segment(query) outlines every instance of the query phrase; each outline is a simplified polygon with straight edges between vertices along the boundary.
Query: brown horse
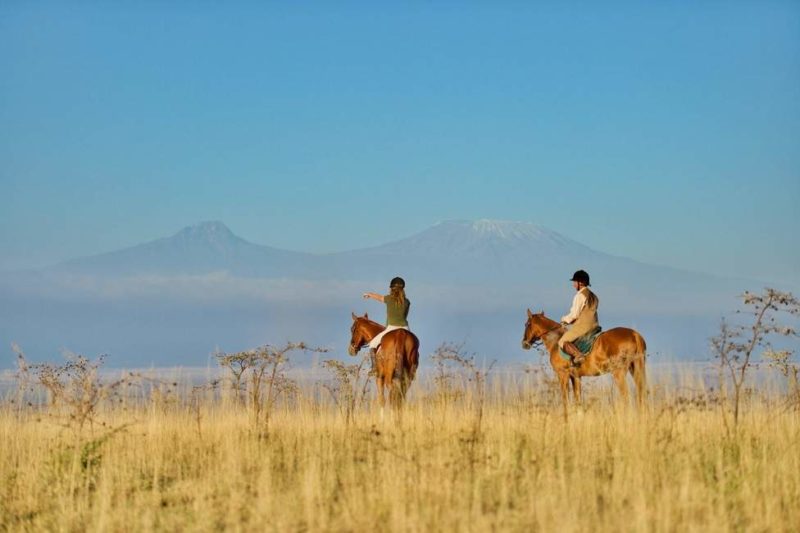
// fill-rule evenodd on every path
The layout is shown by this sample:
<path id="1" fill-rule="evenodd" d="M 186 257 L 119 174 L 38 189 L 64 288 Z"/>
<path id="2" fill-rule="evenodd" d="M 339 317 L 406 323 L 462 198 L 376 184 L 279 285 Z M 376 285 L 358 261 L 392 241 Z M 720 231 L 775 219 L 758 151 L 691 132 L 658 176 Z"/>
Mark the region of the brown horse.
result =
<path id="1" fill-rule="evenodd" d="M 409 387 L 415 376 L 419 359 L 419 340 L 414 334 L 407 330 L 399 329 L 388 333 L 382 338 L 380 347 L 373 361 L 373 368 L 376 378 L 378 395 L 381 408 L 385 405 L 384 388 L 389 388 L 390 403 L 397 409 L 401 406 Z M 368 318 L 368 313 L 361 317 L 352 313 L 353 323 L 351 330 L 351 339 L 348 352 L 352 357 L 378 334 L 386 328 Z"/>
<path id="2" fill-rule="evenodd" d="M 597 338 L 591 350 L 582 363 L 576 367 L 572 365 L 571 360 L 565 359 L 560 355 L 558 341 L 567 329 L 559 323 L 546 317 L 543 312 L 535 314 L 528 309 L 522 345 L 523 349 L 529 349 L 540 339 L 550 354 L 550 363 L 559 380 L 565 412 L 568 400 L 568 388 L 571 381 L 575 401 L 579 403 L 581 399 L 581 378 L 587 376 L 596 376 L 610 372 L 623 398 L 628 401 L 628 389 L 626 379 L 627 371 L 632 374 L 637 390 L 637 400 L 640 407 L 644 404 L 646 389 L 646 375 L 645 371 L 646 345 L 642 336 L 632 328 L 614 328 L 601 333 Z"/>

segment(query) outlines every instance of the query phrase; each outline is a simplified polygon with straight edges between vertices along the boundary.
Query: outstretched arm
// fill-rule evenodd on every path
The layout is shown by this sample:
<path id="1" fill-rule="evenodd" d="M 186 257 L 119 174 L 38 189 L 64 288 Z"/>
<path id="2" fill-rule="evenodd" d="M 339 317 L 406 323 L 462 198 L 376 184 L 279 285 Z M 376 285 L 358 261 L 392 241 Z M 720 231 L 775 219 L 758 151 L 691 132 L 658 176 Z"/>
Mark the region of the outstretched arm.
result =
<path id="1" fill-rule="evenodd" d="M 371 292 L 367 292 L 363 294 L 363 298 L 366 299 L 373 299 L 382 303 L 384 302 L 384 298 L 382 295 L 375 293 Z"/>

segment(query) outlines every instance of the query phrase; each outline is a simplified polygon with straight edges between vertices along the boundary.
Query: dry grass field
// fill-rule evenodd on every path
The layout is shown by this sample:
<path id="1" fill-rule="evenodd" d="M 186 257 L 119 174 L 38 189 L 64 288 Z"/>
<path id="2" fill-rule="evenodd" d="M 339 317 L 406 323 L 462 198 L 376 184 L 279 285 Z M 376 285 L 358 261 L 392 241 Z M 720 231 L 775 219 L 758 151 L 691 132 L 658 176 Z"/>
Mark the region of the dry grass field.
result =
<path id="1" fill-rule="evenodd" d="M 279 371 L 283 386 L 265 381 L 259 410 L 253 409 L 252 396 L 237 397 L 226 385 L 190 389 L 140 380 L 112 391 L 112 385 L 99 385 L 94 371 L 62 374 L 62 400 L 50 406 L 26 405 L 9 393 L 0 414 L 0 529 L 11 531 L 219 531 L 770 531 L 797 531 L 800 518 L 800 413 L 787 404 L 785 389 L 765 385 L 744 395 L 739 425 L 735 427 L 712 389 L 691 375 L 653 379 L 646 412 L 614 402 L 609 377 L 588 380 L 584 406 L 563 417 L 558 394 L 546 372 L 490 374 L 435 370 L 417 380 L 402 414 L 381 413 L 369 399 L 362 401 L 364 369 L 333 365 L 328 382 L 287 387 L 290 379 Z M 81 422 L 80 408 L 91 401 L 89 415 Z"/>

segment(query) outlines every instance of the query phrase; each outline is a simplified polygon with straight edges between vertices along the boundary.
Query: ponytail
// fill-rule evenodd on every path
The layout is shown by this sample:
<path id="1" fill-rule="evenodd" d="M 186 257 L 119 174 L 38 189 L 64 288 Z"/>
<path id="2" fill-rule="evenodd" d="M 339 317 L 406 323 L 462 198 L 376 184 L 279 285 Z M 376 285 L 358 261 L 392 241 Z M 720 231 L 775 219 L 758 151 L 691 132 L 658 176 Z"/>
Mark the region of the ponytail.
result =
<path id="1" fill-rule="evenodd" d="M 405 292 L 403 287 L 398 285 L 390 287 L 390 295 L 398 305 L 399 305 L 401 309 L 405 307 L 406 299 Z"/>

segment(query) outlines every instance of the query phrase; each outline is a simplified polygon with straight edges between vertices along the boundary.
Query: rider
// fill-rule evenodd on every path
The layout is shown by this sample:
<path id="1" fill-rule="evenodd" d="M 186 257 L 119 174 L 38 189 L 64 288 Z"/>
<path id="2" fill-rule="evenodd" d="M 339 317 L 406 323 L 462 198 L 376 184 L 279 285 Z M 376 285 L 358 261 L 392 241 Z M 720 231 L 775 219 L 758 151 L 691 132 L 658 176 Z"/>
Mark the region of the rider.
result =
<path id="1" fill-rule="evenodd" d="M 558 341 L 559 347 L 573 358 L 573 364 L 580 364 L 585 357 L 575 345 L 574 341 L 585 335 L 594 331 L 599 328 L 597 313 L 599 301 L 596 295 L 589 289 L 590 283 L 589 274 L 583 270 L 577 270 L 571 280 L 576 291 L 570 312 L 561 318 L 561 324 L 573 324 Z"/>
<path id="2" fill-rule="evenodd" d="M 369 344 L 373 354 L 376 353 L 380 345 L 382 337 L 392 330 L 401 329 L 409 330 L 407 319 L 410 307 L 410 303 L 405 294 L 405 281 L 400 277 L 394 277 L 390 283 L 390 293 L 382 296 L 376 293 L 367 292 L 362 295 L 366 299 L 373 299 L 385 303 L 387 313 L 386 328 L 372 339 Z"/>

